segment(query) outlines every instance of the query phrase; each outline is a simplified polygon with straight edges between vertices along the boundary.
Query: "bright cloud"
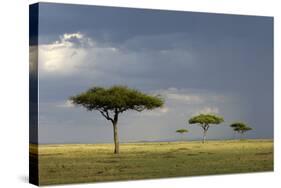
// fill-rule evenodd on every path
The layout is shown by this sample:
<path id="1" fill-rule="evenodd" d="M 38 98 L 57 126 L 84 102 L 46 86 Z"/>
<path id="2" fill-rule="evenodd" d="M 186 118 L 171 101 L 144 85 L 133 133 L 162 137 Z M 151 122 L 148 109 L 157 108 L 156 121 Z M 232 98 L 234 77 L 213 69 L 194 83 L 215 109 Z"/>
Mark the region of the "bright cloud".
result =
<path id="1" fill-rule="evenodd" d="M 78 33 L 74 34 L 65 34 L 62 36 L 60 36 L 60 40 L 54 42 L 54 43 L 50 44 L 40 45 L 39 48 L 39 67 L 42 72 L 57 73 L 55 72 L 62 73 L 69 73 L 74 71 L 75 67 L 79 66 L 82 62 L 86 60 L 87 56 L 87 52 L 85 49 L 81 48 L 77 48 L 74 44 L 73 39 L 83 42 L 83 35 L 82 35 Z"/>
<path id="2" fill-rule="evenodd" d="M 209 107 L 207 106 L 205 107 L 200 110 L 199 110 L 197 114 L 218 114 L 219 112 L 219 108 L 215 107 Z"/>
<path id="3" fill-rule="evenodd" d="M 207 91 L 201 91 L 185 89 L 171 88 L 167 88 L 169 89 L 158 90 L 151 93 L 156 94 L 160 94 L 164 98 L 165 102 L 165 109 L 161 109 L 167 114 L 186 117 L 204 113 L 220 114 L 221 112 L 219 109 L 227 104 L 231 101 L 231 98 L 223 95 L 219 95 L 218 93 L 214 93 Z M 156 115 L 160 112 L 155 111 L 156 112 L 152 115 Z"/>
<path id="4" fill-rule="evenodd" d="M 168 99 L 181 101 L 190 102 L 202 102 L 203 99 L 199 96 L 186 94 L 179 94 L 173 93 L 170 93 L 166 94 L 166 96 Z"/>
<path id="5" fill-rule="evenodd" d="M 67 34 L 67 33 L 60 37 L 62 41 L 63 40 L 68 40 L 72 38 L 82 39 L 84 36 L 80 33 L 79 32 L 77 33 Z"/>
<path id="6" fill-rule="evenodd" d="M 170 109 L 166 106 L 165 107 L 159 108 L 152 110 L 147 110 L 140 113 L 135 114 L 138 116 L 152 116 L 150 117 L 157 116 L 162 116 L 168 113 Z"/>
<path id="7" fill-rule="evenodd" d="M 80 33 L 73 33 L 71 34 L 64 34 L 60 36 L 58 40 L 50 44 L 44 44 L 39 46 L 39 66 L 40 70 L 43 74 L 46 73 L 55 73 L 66 74 L 73 73 L 78 70 L 85 69 L 88 67 L 94 67 L 97 58 L 104 53 L 107 54 L 112 53 L 116 53 L 117 49 L 110 47 L 99 47 L 96 42 L 92 39 Z"/>
<path id="8" fill-rule="evenodd" d="M 57 107 L 66 108 L 70 108 L 76 106 L 69 100 L 66 101 L 62 103 L 60 103 L 56 105 Z"/>
<path id="9" fill-rule="evenodd" d="M 191 62 L 191 53 L 183 49 L 173 48 L 164 50 L 160 49 L 155 50 L 130 48 L 130 44 L 126 43 L 122 46 L 117 47 L 111 44 L 100 43 L 82 33 L 76 32 L 78 33 L 67 33 L 60 36 L 58 40 L 52 43 L 39 45 L 38 49 L 39 53 L 39 70 L 42 76 L 50 74 L 66 75 L 70 75 L 75 73 L 80 74 L 89 73 L 93 75 L 94 70 L 100 73 L 104 72 L 108 74 L 113 74 L 117 72 L 119 74 L 128 74 L 132 75 L 154 71 L 159 66 L 168 66 L 167 71 L 176 66 L 181 66 L 186 65 L 187 62 Z M 127 70 L 123 70 L 125 66 Z M 178 96 L 170 96 L 176 98 Z M 175 58 L 180 56 L 182 58 Z M 138 43 L 138 40 L 134 41 Z M 186 98 L 185 100 L 191 100 Z"/>
<path id="10" fill-rule="evenodd" d="M 183 89 L 171 88 L 169 88 L 165 90 L 161 90 L 155 91 L 155 93 L 160 94 L 167 100 L 170 101 L 176 102 L 193 103 L 200 103 L 204 102 L 204 96 L 201 94 L 193 92 L 195 91 L 190 91 Z"/>

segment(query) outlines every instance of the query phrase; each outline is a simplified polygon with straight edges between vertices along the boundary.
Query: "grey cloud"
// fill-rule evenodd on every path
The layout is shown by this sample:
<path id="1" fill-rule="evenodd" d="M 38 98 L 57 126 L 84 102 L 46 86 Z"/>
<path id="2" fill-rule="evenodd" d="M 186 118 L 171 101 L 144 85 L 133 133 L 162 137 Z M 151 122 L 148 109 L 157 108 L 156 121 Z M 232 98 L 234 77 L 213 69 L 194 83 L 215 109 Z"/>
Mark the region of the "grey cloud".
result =
<path id="1" fill-rule="evenodd" d="M 164 11 L 88 6 L 40 3 L 39 48 L 44 46 L 45 50 L 39 53 L 39 70 L 40 116 L 42 121 L 40 125 L 41 142 L 110 142 L 112 137 L 110 124 L 100 117 L 98 113 L 88 112 L 80 108 L 68 108 L 65 103 L 70 96 L 84 91 L 93 85 L 106 87 L 116 84 L 127 85 L 145 92 L 161 94 L 166 98 L 166 110 L 140 113 L 129 112 L 120 118 L 120 133 L 121 141 L 126 141 L 152 139 L 176 139 L 175 129 L 187 126 L 187 118 L 199 112 L 210 111 L 217 112 L 226 118 L 226 122 L 220 127 L 214 127 L 209 134 L 209 138 L 229 138 L 232 134 L 227 123 L 238 120 L 245 121 L 255 129 L 248 136 L 252 138 L 273 138 L 273 19 L 269 17 L 241 16 L 169 11 Z M 201 131 L 197 126 L 188 127 L 192 131 L 189 135 L 190 139 L 200 138 Z M 68 33 L 68 38 L 59 38 Z M 43 71 L 45 62 L 48 69 Z M 72 35 L 79 33 L 84 37 Z"/>

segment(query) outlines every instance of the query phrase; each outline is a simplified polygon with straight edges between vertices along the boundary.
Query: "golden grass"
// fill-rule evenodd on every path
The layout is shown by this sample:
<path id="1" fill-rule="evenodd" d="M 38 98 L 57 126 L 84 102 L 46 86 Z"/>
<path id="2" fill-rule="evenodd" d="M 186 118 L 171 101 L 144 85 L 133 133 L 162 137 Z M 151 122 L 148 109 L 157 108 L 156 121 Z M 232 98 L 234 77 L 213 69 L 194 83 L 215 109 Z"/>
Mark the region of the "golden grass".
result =
<path id="1" fill-rule="evenodd" d="M 113 155 L 113 144 L 76 144 L 54 145 L 40 145 L 38 149 L 39 151 L 39 185 L 73 183 L 94 182 L 118 180 L 125 180 L 172 177 L 236 173 L 271 171 L 273 170 L 273 140 L 244 140 L 242 141 L 234 140 L 228 141 L 208 141 L 204 144 L 198 141 L 188 142 L 164 142 L 142 143 L 128 143 L 120 145 L 120 155 Z M 36 152 L 36 145 L 31 145 L 30 153 Z"/>

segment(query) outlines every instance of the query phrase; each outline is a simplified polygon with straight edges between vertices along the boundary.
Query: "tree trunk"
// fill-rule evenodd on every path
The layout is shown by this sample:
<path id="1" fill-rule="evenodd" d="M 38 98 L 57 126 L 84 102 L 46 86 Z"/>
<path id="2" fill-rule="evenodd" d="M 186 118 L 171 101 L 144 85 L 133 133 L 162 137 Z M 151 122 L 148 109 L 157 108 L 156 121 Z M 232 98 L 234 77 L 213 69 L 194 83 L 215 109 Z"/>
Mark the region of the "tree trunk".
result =
<path id="1" fill-rule="evenodd" d="M 244 132 L 241 132 L 240 136 L 240 140 L 244 139 L 243 138 Z"/>
<path id="2" fill-rule="evenodd" d="M 203 138 L 202 143 L 205 143 L 207 131 L 208 131 L 209 125 L 208 124 L 204 124 L 206 125 L 202 126 L 203 130 Z"/>
<path id="3" fill-rule="evenodd" d="M 114 122 L 113 125 L 114 141 L 115 149 L 114 150 L 114 154 L 119 154 L 119 144 L 118 133 L 117 126 L 117 122 Z"/>
<path id="4" fill-rule="evenodd" d="M 202 142 L 205 143 L 206 137 L 206 132 L 208 132 L 204 130 L 203 134 L 203 138 Z"/>

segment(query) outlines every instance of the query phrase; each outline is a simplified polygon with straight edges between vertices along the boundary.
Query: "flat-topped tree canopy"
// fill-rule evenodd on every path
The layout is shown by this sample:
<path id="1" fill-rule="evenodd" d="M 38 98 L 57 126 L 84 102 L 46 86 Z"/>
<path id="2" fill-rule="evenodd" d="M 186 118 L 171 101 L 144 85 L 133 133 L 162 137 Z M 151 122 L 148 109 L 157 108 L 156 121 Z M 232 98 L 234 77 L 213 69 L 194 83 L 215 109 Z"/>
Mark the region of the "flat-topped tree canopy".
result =
<path id="1" fill-rule="evenodd" d="M 200 114 L 198 115 L 193 117 L 189 119 L 189 124 L 219 124 L 223 122 L 225 120 L 221 117 L 213 114 Z"/>
<path id="2" fill-rule="evenodd" d="M 139 91 L 135 89 L 128 88 L 127 86 L 113 86 L 108 88 L 98 87 L 93 87 L 84 92 L 70 98 L 73 104 L 80 105 L 84 107 L 90 111 L 95 110 L 99 111 L 102 115 L 104 117 L 108 120 L 112 122 L 114 134 L 114 140 L 115 146 L 114 153 L 119 154 L 119 143 L 117 129 L 118 118 L 121 113 L 128 110 L 132 110 L 140 112 L 144 110 L 151 110 L 163 106 L 164 101 L 159 95 L 157 96 L 148 95 Z"/>
<path id="3" fill-rule="evenodd" d="M 233 123 L 229 126 L 233 128 L 234 129 L 236 128 L 243 129 L 247 128 L 245 129 L 250 128 L 247 124 L 242 122 L 235 122 Z"/>
<path id="4" fill-rule="evenodd" d="M 160 96 L 151 96 L 143 93 L 135 89 L 128 88 L 127 86 L 114 86 L 109 88 L 95 87 L 91 88 L 87 91 L 76 96 L 70 98 L 74 104 L 82 105 L 91 111 L 92 110 L 112 111 L 116 112 L 121 113 L 127 110 L 143 111 L 144 109 L 151 110 L 158 107 L 162 107 L 164 102 Z"/>
<path id="5" fill-rule="evenodd" d="M 180 129 L 176 130 L 177 133 L 181 133 L 182 134 L 183 133 L 187 133 L 189 131 L 186 129 Z"/>
<path id="6" fill-rule="evenodd" d="M 216 125 L 221 123 L 224 122 L 224 118 L 213 114 L 201 114 L 194 116 L 189 119 L 189 124 L 197 124 L 201 126 L 203 130 L 203 143 L 204 143 L 206 138 L 206 134 L 211 124 L 212 125 Z"/>
<path id="7" fill-rule="evenodd" d="M 239 122 L 235 122 L 231 124 L 230 127 L 234 129 L 233 130 L 239 133 L 243 133 L 242 134 L 247 131 L 251 130 L 253 129 L 246 124 L 247 123 Z"/>
<path id="8" fill-rule="evenodd" d="M 247 127 L 246 123 L 240 122 L 235 122 L 233 123 L 229 126 L 235 129 L 236 128 Z"/>

